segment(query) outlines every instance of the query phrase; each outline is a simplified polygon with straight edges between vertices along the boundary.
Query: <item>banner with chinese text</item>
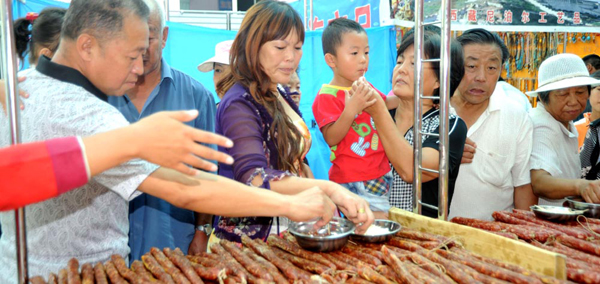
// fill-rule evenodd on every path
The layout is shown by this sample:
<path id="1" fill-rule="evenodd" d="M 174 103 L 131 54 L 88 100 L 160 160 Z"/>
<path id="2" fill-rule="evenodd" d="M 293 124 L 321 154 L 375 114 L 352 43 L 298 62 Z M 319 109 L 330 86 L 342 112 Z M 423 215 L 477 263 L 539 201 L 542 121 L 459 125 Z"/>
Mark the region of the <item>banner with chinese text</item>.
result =
<path id="1" fill-rule="evenodd" d="M 452 2 L 451 18 L 453 26 L 460 25 L 497 26 L 511 30 L 513 26 L 551 27 L 556 28 L 565 27 L 569 29 L 578 28 L 588 28 L 600 26 L 600 0 L 456 0 Z M 414 0 L 392 0 L 391 17 L 401 22 L 414 21 Z M 440 0 L 423 0 L 425 22 L 440 20 Z"/>
<path id="2" fill-rule="evenodd" d="M 361 24 L 362 28 L 378 27 L 383 25 L 380 20 L 389 20 L 389 0 L 364 0 L 342 1 L 312 0 L 312 6 L 313 10 L 311 23 L 314 30 L 323 30 L 331 20 L 342 17 L 354 20 Z M 304 15 L 305 7 L 307 12 L 307 17 L 310 17 L 310 9 L 309 5 L 310 1 L 300 0 L 288 3 L 301 15 Z"/>

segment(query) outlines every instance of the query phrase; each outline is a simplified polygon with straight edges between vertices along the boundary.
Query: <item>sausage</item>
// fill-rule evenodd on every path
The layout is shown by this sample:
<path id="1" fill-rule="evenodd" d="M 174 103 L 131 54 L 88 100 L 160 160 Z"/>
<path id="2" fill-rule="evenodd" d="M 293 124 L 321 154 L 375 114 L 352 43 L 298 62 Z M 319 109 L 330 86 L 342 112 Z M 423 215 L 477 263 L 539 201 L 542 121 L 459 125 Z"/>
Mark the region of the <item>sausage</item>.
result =
<path id="1" fill-rule="evenodd" d="M 435 276 L 440 279 L 440 282 L 449 283 L 453 283 L 452 278 L 447 275 L 439 269 L 440 264 L 437 264 L 423 256 L 417 253 L 412 253 L 408 255 L 411 260 L 422 268 Z"/>
<path id="2" fill-rule="evenodd" d="M 395 236 L 416 240 L 430 241 L 434 241 L 447 244 L 446 245 L 446 246 L 450 246 L 454 244 L 454 242 L 450 239 L 446 237 L 432 234 L 404 227 L 402 229 L 395 234 Z"/>
<path id="3" fill-rule="evenodd" d="M 370 267 L 366 265 L 358 265 L 358 275 L 367 280 L 375 283 L 382 284 L 393 284 L 394 282 L 387 278 Z"/>
<path id="4" fill-rule="evenodd" d="M 379 266 L 377 266 L 375 270 L 382 275 L 388 279 L 391 280 L 396 283 L 400 281 L 398 278 L 398 277 L 391 267 L 385 264 Z"/>
<path id="5" fill-rule="evenodd" d="M 148 282 L 149 281 L 155 281 L 155 280 L 151 273 L 147 271 L 142 262 L 138 260 L 134 260 L 131 266 L 131 270 L 135 273 L 137 274 L 140 279 L 140 280 Z"/>
<path id="6" fill-rule="evenodd" d="M 176 268 L 174 264 L 168 259 L 162 251 L 155 247 L 152 247 L 150 251 L 157 261 L 163 268 L 173 279 L 177 284 L 191 284 L 190 282 L 180 270 Z"/>
<path id="7" fill-rule="evenodd" d="M 580 228 L 576 228 L 560 225 L 549 221 L 543 220 L 531 215 L 521 213 L 524 211 L 516 211 L 513 213 L 507 213 L 512 216 L 529 222 L 535 224 L 540 225 L 544 227 L 556 230 L 573 237 L 585 240 L 594 236 L 591 233 Z"/>
<path id="8" fill-rule="evenodd" d="M 45 284 L 47 283 L 42 276 L 37 276 L 33 277 L 29 279 L 29 283 L 34 284 Z"/>
<path id="9" fill-rule="evenodd" d="M 128 268 L 126 263 L 122 256 L 117 254 L 113 254 L 112 256 L 111 254 L 111 260 L 113 264 L 121 276 L 123 278 L 132 283 L 137 283 L 141 282 L 141 279 L 139 279 L 139 276 Z"/>
<path id="10" fill-rule="evenodd" d="M 153 256 L 149 253 L 147 253 L 141 257 L 143 263 L 147 270 L 151 272 L 156 278 L 164 283 L 170 284 L 174 284 L 175 283 L 173 279 L 162 267 Z"/>
<path id="11" fill-rule="evenodd" d="M 593 271 L 582 269 L 577 269 L 567 268 L 567 278 L 570 280 L 580 283 L 590 283 L 588 284 L 596 283 L 600 283 L 600 273 Z"/>
<path id="12" fill-rule="evenodd" d="M 208 280 L 218 280 L 220 276 L 221 277 L 226 277 L 227 275 L 225 269 L 220 269 L 217 267 L 205 267 L 200 264 L 196 263 L 191 263 L 191 266 L 197 274 L 198 275 L 203 279 Z"/>
<path id="13" fill-rule="evenodd" d="M 94 267 L 94 272 L 95 280 L 97 284 L 108 284 L 108 281 L 104 265 L 101 263 L 96 263 L 96 264 Z"/>
<path id="14" fill-rule="evenodd" d="M 549 229 L 539 228 L 539 226 L 527 222 L 511 216 L 506 212 L 495 211 L 494 214 L 496 219 L 507 223 L 493 222 L 480 220 L 460 217 L 456 217 L 451 220 L 453 222 L 492 232 L 497 232 L 501 231 L 507 233 L 515 234 L 518 238 L 529 241 L 534 240 L 545 242 L 551 237 L 561 232 L 559 232 Z"/>
<path id="15" fill-rule="evenodd" d="M 179 254 L 174 252 L 169 248 L 164 248 L 163 251 L 164 253 L 172 263 L 178 267 L 192 284 L 199 284 L 203 283 L 203 282 L 195 271 L 190 262 L 187 258 L 183 257 Z"/>
<path id="16" fill-rule="evenodd" d="M 404 265 L 410 274 L 422 283 L 434 284 L 439 283 L 447 283 L 431 274 L 418 266 L 412 262 L 408 261 L 402 262 L 403 266 Z M 448 283 L 452 283 L 453 281 L 452 282 L 448 282 Z"/>
<path id="17" fill-rule="evenodd" d="M 55 274 L 54 273 L 50 273 L 48 277 L 48 284 L 58 284 L 58 276 Z"/>
<path id="18" fill-rule="evenodd" d="M 229 267 L 224 266 L 222 259 L 221 261 L 217 261 L 213 259 L 205 257 L 199 256 L 192 256 L 188 255 L 186 256 L 194 265 L 194 263 L 202 265 L 202 266 L 207 268 L 214 267 L 218 269 L 219 271 L 224 270 L 227 275 L 229 275 L 233 274 L 233 270 Z M 200 275 L 203 279 L 202 275 Z"/>
<path id="19" fill-rule="evenodd" d="M 555 252 L 561 253 L 566 255 L 572 258 L 576 259 L 592 264 L 599 266 L 600 266 L 600 257 L 589 254 L 572 248 L 564 245 L 558 242 L 553 242 L 552 245 L 557 249 Z"/>
<path id="20" fill-rule="evenodd" d="M 502 262 L 498 260 L 494 259 L 473 254 L 465 250 L 460 248 L 455 247 L 450 250 L 456 253 L 463 254 L 467 254 L 478 259 L 479 260 L 510 270 L 523 275 L 530 276 L 534 277 L 540 280 L 544 283 L 553 283 L 555 284 L 564 283 L 566 282 L 549 276 L 538 274 L 532 271 L 519 266 Z"/>
<path id="21" fill-rule="evenodd" d="M 600 245 L 589 242 L 569 236 L 565 235 L 559 235 L 556 240 L 563 244 L 578 250 L 586 252 L 592 254 L 596 256 L 600 256 Z"/>
<path id="22" fill-rule="evenodd" d="M 68 266 L 67 283 L 70 284 L 81 284 L 81 280 L 79 272 L 79 263 L 77 259 L 75 258 L 71 258 L 68 262 Z"/>
<path id="23" fill-rule="evenodd" d="M 304 250 L 296 244 L 284 239 L 277 237 L 271 234 L 267 239 L 267 243 L 272 246 L 277 247 L 287 252 L 300 257 L 316 262 L 320 263 L 329 267 L 335 270 L 335 265 L 326 259 L 321 256 L 320 254 Z"/>
<path id="24" fill-rule="evenodd" d="M 68 282 L 68 270 L 64 268 L 60 270 L 59 269 L 58 278 L 58 283 L 61 284 L 67 284 Z"/>
<path id="25" fill-rule="evenodd" d="M 127 284 L 128 282 L 123 279 L 120 275 L 118 271 L 112 262 L 113 261 L 108 261 L 104 263 L 104 268 L 105 266 L 106 273 L 112 284 Z"/>
<path id="26" fill-rule="evenodd" d="M 275 254 L 279 257 L 290 262 L 300 268 L 309 272 L 318 274 L 327 273 L 330 269 L 330 268 L 321 264 L 292 255 L 285 252 L 278 248 L 274 247 L 272 249 Z"/>
<path id="27" fill-rule="evenodd" d="M 242 235 L 242 243 L 272 263 L 282 271 L 285 276 L 289 279 L 294 280 L 310 280 L 311 275 L 307 272 L 296 267 L 291 263 L 276 256 L 274 252 L 267 246 L 257 241 L 252 239 L 245 235 Z"/>
<path id="28" fill-rule="evenodd" d="M 342 252 L 354 257 L 360 259 L 365 262 L 376 266 L 381 265 L 382 263 L 377 257 L 373 256 L 370 254 L 368 254 L 356 249 L 352 249 L 346 246 L 342 248 Z"/>
<path id="29" fill-rule="evenodd" d="M 263 279 L 270 281 L 274 280 L 272 276 L 262 267 L 256 262 L 248 256 L 242 253 L 241 249 L 232 243 L 226 240 L 221 240 L 220 243 L 224 249 L 230 253 L 247 271 L 258 278 Z"/>
<path id="30" fill-rule="evenodd" d="M 421 283 L 421 281 L 418 281 L 408 270 L 397 257 L 396 255 L 392 253 L 388 250 L 386 246 L 382 247 L 382 251 L 384 254 L 384 259 L 387 264 L 391 267 L 401 281 L 401 283 Z"/>
<path id="31" fill-rule="evenodd" d="M 278 284 L 288 283 L 288 282 L 285 277 L 281 274 L 277 267 L 272 264 L 262 257 L 253 252 L 251 249 L 247 248 L 243 248 L 243 252 L 258 263 L 263 266 L 274 279 L 274 281 Z"/>
<path id="32" fill-rule="evenodd" d="M 229 267 L 233 270 L 233 274 L 240 277 L 242 279 L 249 279 L 255 277 L 249 273 L 240 263 L 235 260 L 232 255 L 227 252 L 219 243 L 213 243 L 210 248 L 212 252 L 217 254 L 223 258 L 225 265 Z"/>
<path id="33" fill-rule="evenodd" d="M 81 283 L 84 284 L 94 284 L 94 271 L 92 266 L 90 263 L 86 263 L 81 266 Z"/>
<path id="34" fill-rule="evenodd" d="M 457 262 L 471 267 L 479 272 L 496 278 L 514 283 L 528 284 L 529 283 L 537 283 L 541 284 L 543 282 L 538 279 L 519 274 L 509 270 L 487 263 L 477 260 L 476 258 L 465 255 L 460 255 L 452 252 L 448 252 L 443 250 L 438 250 L 437 253 L 449 259 Z"/>
<path id="35" fill-rule="evenodd" d="M 358 251 L 363 253 L 368 254 L 380 260 L 381 261 L 383 261 L 383 254 L 380 250 L 376 250 L 372 248 L 356 245 L 352 243 L 348 243 L 344 248 L 349 248 L 349 249 Z"/>
<path id="36" fill-rule="evenodd" d="M 334 256 L 333 254 L 327 253 L 322 253 L 321 255 L 326 259 L 331 262 L 336 266 L 337 270 L 347 271 L 356 272 L 358 271 L 356 267 L 350 265 Z"/>

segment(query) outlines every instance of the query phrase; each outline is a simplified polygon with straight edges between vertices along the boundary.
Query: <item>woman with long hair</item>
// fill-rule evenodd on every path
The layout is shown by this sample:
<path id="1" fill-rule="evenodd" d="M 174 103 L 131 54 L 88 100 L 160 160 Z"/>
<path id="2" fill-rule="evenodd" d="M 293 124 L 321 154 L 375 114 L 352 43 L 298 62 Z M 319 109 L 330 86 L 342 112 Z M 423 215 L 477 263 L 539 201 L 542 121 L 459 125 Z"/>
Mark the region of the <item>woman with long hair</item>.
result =
<path id="1" fill-rule="evenodd" d="M 230 50 L 230 72 L 218 83 L 217 92 L 225 94 L 217 112 L 216 132 L 233 140 L 235 146 L 229 149 L 219 149 L 233 157 L 235 161 L 233 165 L 220 165 L 219 174 L 252 186 L 285 194 L 293 194 L 318 186 L 340 209 L 349 219 L 359 224 L 357 231 L 364 231 L 372 222 L 374 218 L 367 202 L 335 183 L 327 181 L 302 178 L 305 166 L 303 159 L 309 147 L 308 130 L 301 118 L 298 108 L 285 91 L 277 85 L 287 84 L 298 66 L 301 57 L 304 38 L 304 28 L 301 19 L 289 4 L 276 1 L 267 0 L 259 2 L 248 10 Z M 242 233 L 254 238 L 266 238 L 270 232 L 276 233 L 286 225 L 279 226 L 280 219 L 252 217 L 238 218 L 217 217 L 211 243 L 220 237 L 239 242 Z M 271 230 L 274 222 L 278 230 Z"/>

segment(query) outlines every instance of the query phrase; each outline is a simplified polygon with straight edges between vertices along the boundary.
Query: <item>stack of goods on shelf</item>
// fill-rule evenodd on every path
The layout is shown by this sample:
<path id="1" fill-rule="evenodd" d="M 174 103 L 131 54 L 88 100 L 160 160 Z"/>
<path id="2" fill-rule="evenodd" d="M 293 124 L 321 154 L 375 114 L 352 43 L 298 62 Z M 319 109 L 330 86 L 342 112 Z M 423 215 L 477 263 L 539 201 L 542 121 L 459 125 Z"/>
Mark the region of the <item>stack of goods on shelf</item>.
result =
<path id="1" fill-rule="evenodd" d="M 600 283 L 600 242 L 598 237 L 600 232 L 600 220 L 588 218 L 582 216 L 576 221 L 561 223 L 555 223 L 538 218 L 532 212 L 514 209 L 513 212 L 497 211 L 492 214 L 495 221 L 486 221 L 475 219 L 459 217 L 452 218 L 452 222 L 488 231 L 506 237 L 527 242 L 540 248 L 566 255 L 567 275 L 569 280 L 581 283 Z"/>
<path id="2" fill-rule="evenodd" d="M 223 240 L 211 246 L 212 253 L 204 253 L 194 256 L 186 255 L 178 249 L 173 250 L 166 248 L 161 250 L 154 248 L 128 268 L 121 257 L 113 256 L 111 261 L 93 266 L 85 263 L 79 271 L 79 263 L 74 259 L 69 262 L 68 267 L 60 271 L 58 275 L 50 274 L 50 283 L 124 283 L 387 283 L 567 283 L 555 278 L 538 274 L 515 265 L 476 255 L 464 249 L 450 238 L 404 228 L 386 243 L 361 243 L 349 242 L 342 250 L 326 253 L 318 253 L 305 250 L 298 245 L 293 236 L 286 234 L 281 238 L 271 235 L 267 241 L 253 240 L 246 236 L 242 237 L 243 246 Z M 32 278 L 32 283 L 45 283 L 41 277 Z"/>

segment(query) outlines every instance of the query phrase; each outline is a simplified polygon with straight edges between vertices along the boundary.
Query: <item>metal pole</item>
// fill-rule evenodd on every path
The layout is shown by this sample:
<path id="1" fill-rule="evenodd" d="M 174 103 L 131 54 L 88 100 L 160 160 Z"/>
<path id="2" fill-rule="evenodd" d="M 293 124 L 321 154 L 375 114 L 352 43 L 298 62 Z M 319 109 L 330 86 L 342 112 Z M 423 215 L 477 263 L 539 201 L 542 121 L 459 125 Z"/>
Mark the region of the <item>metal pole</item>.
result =
<path id="1" fill-rule="evenodd" d="M 439 139 L 439 160 L 438 193 L 438 219 L 447 220 L 448 212 L 448 177 L 449 155 L 449 99 L 450 71 L 451 55 L 450 51 L 451 47 L 451 0 L 442 0 L 441 3 L 443 11 L 442 15 L 441 36 L 441 46 L 440 75 L 441 79 L 440 90 L 440 106 Z"/>
<path id="2" fill-rule="evenodd" d="M 566 32 L 564 32 L 564 36 L 563 49 L 563 53 L 566 53 L 567 47 L 568 37 L 568 33 Z"/>
<path id="3" fill-rule="evenodd" d="M 304 16 L 305 30 L 309 30 L 309 20 L 307 18 L 307 0 L 304 0 L 304 7 L 303 5 L 304 11 Z"/>
<path id="4" fill-rule="evenodd" d="M 169 14 L 170 10 L 169 3 L 170 0 L 164 0 L 165 19 L 166 21 L 170 21 L 170 12 Z"/>
<path id="5" fill-rule="evenodd" d="M 3 59 L 7 63 L 3 65 L 6 83 L 7 107 L 7 112 L 10 124 L 11 145 L 15 145 L 21 143 L 20 130 L 20 120 L 17 93 L 17 71 L 16 52 L 12 18 L 12 1 L 7 0 L 3 6 L 2 16 L 3 26 L 2 31 L 3 39 L 2 43 Z M 15 210 L 15 220 L 17 269 L 19 283 L 28 283 L 28 275 L 25 218 L 25 212 L 24 208 Z"/>
<path id="6" fill-rule="evenodd" d="M 413 137 L 413 155 L 414 159 L 413 182 L 413 213 L 421 214 L 422 208 L 420 203 L 422 194 L 422 174 L 421 169 L 422 159 L 422 155 L 421 151 L 422 147 L 422 138 L 421 134 L 422 126 L 422 102 L 420 97 L 423 87 L 423 64 L 422 60 L 424 35 L 423 34 L 423 5 L 422 1 L 415 1 L 415 8 L 414 47 L 415 52 L 414 57 L 414 114 Z"/>
<path id="7" fill-rule="evenodd" d="M 310 0 L 310 8 L 309 6 L 310 11 L 309 16 L 310 14 L 309 24 L 309 28 L 311 31 L 314 30 L 313 19 L 313 0 Z"/>
<path id="8" fill-rule="evenodd" d="M 226 15 L 226 22 L 227 30 L 231 30 L 232 28 L 231 18 L 232 14 L 233 13 L 229 12 Z"/>

